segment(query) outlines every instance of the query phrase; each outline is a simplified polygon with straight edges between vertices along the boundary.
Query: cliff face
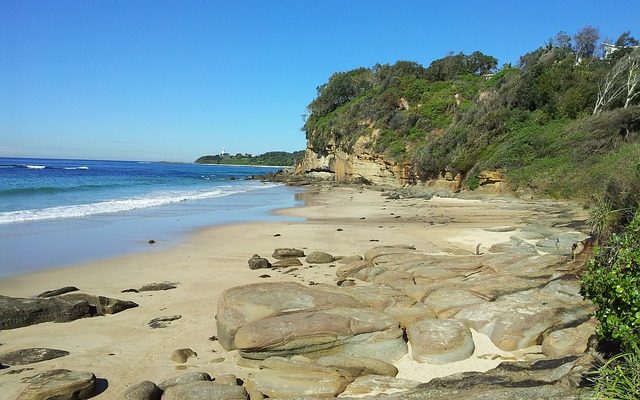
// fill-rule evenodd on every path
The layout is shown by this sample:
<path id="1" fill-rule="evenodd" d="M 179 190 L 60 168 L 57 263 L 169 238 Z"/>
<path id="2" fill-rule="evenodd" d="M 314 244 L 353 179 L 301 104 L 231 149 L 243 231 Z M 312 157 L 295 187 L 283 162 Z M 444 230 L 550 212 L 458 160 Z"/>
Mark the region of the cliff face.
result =
<path id="1" fill-rule="evenodd" d="M 416 179 L 409 163 L 400 164 L 386 159 L 382 155 L 376 154 L 367 149 L 368 139 L 361 136 L 353 147 L 352 151 L 348 153 L 336 147 L 332 142 L 323 149 L 313 149 L 309 143 L 303 158 L 296 166 L 296 173 L 317 179 L 321 179 L 343 183 L 351 183 L 361 181 L 378 185 L 393 186 L 401 186 L 415 183 Z"/>

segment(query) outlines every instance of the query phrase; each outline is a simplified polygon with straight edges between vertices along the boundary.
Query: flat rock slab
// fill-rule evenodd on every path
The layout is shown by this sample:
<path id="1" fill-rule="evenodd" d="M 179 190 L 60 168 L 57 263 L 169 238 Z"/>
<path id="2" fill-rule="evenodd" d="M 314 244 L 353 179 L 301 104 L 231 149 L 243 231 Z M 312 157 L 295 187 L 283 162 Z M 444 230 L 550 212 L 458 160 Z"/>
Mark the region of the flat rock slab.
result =
<path id="1" fill-rule="evenodd" d="M 162 291 L 169 290 L 177 288 L 178 283 L 176 282 L 165 282 L 161 283 L 153 283 L 147 284 L 143 286 L 138 289 L 139 292 L 152 291 Z"/>
<path id="2" fill-rule="evenodd" d="M 2 363 L 13 366 L 22 365 L 26 365 L 41 362 L 69 355 L 70 353 L 63 350 L 44 348 L 26 348 L 2 354 L 0 354 L 0 363 Z"/>
<path id="3" fill-rule="evenodd" d="M 406 392 L 375 397 L 386 400 L 403 400 L 407 399 L 422 400 L 480 399 L 485 400 L 549 400 L 574 398 L 573 388 L 565 384 L 556 384 L 560 381 L 564 382 L 571 374 L 574 367 L 577 363 L 577 357 L 567 357 L 563 358 L 508 363 L 504 363 L 492 370 L 485 372 L 469 372 L 452 375 L 447 377 L 434 379 L 427 383 L 421 384 Z"/>
<path id="4" fill-rule="evenodd" d="M 412 358 L 419 362 L 426 362 L 436 364 L 443 364 L 457 361 L 465 359 L 471 356 L 475 350 L 475 346 L 469 329 L 463 322 L 452 320 L 439 320 L 431 319 L 418 321 L 411 325 L 407 330 L 407 334 L 412 347 Z"/>
<path id="5" fill-rule="evenodd" d="M 73 371 L 62 369 L 48 371 L 37 375 L 26 380 L 29 384 L 18 397 L 17 400 L 81 400 L 91 398 L 95 392 L 96 378 L 93 373 L 85 372 Z"/>
<path id="6" fill-rule="evenodd" d="M 385 394 L 391 394 L 406 391 L 414 388 L 422 383 L 416 381 L 397 378 L 389 376 L 373 375 L 359 376 L 351 383 L 347 387 L 344 392 L 341 393 L 340 397 L 361 397 L 365 396 L 373 398 Z"/>
<path id="7" fill-rule="evenodd" d="M 248 400 L 248 394 L 244 387 L 234 385 L 220 384 L 215 382 L 199 381 L 171 387 L 166 390 L 162 396 L 162 400 L 209 400 L 213 399 L 220 400 Z"/>
<path id="8" fill-rule="evenodd" d="M 67 286 L 57 289 L 49 290 L 41 293 L 36 297 L 43 298 L 47 298 L 57 296 L 68 293 L 80 290 L 77 287 L 73 286 Z"/>
<path id="9" fill-rule="evenodd" d="M 183 317 L 180 315 L 173 315 L 171 316 L 164 316 L 152 319 L 147 325 L 153 329 L 164 328 L 165 328 L 171 325 L 171 321 L 172 322 L 181 318 Z"/>

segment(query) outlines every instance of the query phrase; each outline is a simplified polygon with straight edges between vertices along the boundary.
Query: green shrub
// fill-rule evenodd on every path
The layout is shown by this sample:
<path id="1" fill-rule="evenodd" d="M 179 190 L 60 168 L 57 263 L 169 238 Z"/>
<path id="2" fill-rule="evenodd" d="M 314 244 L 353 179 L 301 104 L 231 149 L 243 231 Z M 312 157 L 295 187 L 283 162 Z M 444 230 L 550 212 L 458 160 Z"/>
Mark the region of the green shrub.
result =
<path id="1" fill-rule="evenodd" d="M 599 369 L 595 388 L 595 399 L 610 399 L 633 400 L 640 399 L 640 349 L 636 344 L 626 351 L 613 357 Z"/>
<path id="2" fill-rule="evenodd" d="M 470 176 L 466 179 L 466 185 L 468 189 L 473 190 L 477 189 L 480 185 L 480 182 L 478 177 L 475 174 Z"/>
<path id="3" fill-rule="evenodd" d="M 640 212 L 637 211 L 634 218 L 622 234 L 614 234 L 600 247 L 596 249 L 594 256 L 588 263 L 587 268 L 582 277 L 581 294 L 592 301 L 598 308 L 595 315 L 599 322 L 597 333 L 602 339 L 614 341 L 628 348 L 640 345 Z"/>

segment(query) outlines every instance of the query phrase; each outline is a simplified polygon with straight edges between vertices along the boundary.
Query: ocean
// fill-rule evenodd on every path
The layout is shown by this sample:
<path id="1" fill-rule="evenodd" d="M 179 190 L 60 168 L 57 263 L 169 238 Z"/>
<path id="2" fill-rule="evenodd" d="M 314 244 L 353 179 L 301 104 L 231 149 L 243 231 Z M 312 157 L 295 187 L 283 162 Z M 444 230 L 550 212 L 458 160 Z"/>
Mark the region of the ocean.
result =
<path id="1" fill-rule="evenodd" d="M 212 225 L 257 220 L 285 219 L 269 213 L 274 209 L 296 206 L 295 189 L 272 183 L 267 183 L 246 179 L 251 176 L 277 171 L 277 167 L 264 167 L 182 164 L 154 162 L 50 159 L 0 158 L 0 278 L 47 268 L 58 267 L 115 256 L 137 251 L 154 251 L 178 242 L 196 229 Z M 156 242 L 152 247 L 148 244 L 149 239 Z"/>

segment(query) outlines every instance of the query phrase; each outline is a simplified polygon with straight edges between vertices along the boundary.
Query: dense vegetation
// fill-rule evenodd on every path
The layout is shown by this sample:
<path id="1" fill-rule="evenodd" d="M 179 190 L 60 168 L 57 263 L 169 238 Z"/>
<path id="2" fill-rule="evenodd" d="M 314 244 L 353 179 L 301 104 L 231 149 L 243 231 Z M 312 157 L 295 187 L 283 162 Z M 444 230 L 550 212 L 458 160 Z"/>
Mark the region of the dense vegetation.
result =
<path id="1" fill-rule="evenodd" d="M 200 157 L 194 162 L 198 164 L 218 164 L 241 165 L 253 165 L 276 166 L 293 166 L 303 156 L 304 151 L 289 152 L 279 151 L 274 151 L 272 152 L 267 152 L 263 154 L 255 156 L 248 154 L 240 154 L 240 153 L 233 155 L 228 154 L 220 155 L 208 155 Z"/>
<path id="2" fill-rule="evenodd" d="M 587 26 L 572 37 L 562 31 L 544 46 L 522 56 L 517 66 L 507 64 L 497 69 L 497 59 L 479 52 L 450 55 L 434 62 L 428 67 L 406 61 L 337 73 L 317 89 L 317 97 L 309 105 L 304 127 L 310 147 L 321 154 L 336 148 L 350 152 L 356 143 L 397 162 L 409 162 L 418 178 L 424 180 L 437 177 L 445 172 L 462 175 L 465 188 L 475 189 L 479 184 L 478 174 L 485 169 L 502 172 L 511 188 L 556 197 L 581 197 L 590 207 L 589 222 L 593 232 L 600 237 L 600 244 L 582 277 L 582 293 L 597 305 L 598 333 L 601 339 L 619 346 L 623 352 L 615 356 L 602 368 L 596 385 L 598 398 L 640 398 L 640 374 L 640 95 L 640 47 L 628 31 L 619 36 L 613 52 L 598 54 L 598 31 Z"/>
<path id="3" fill-rule="evenodd" d="M 428 67 L 406 61 L 337 73 L 317 89 L 318 94 L 308 107 L 308 114 L 304 127 L 309 143 L 319 154 L 335 147 L 350 151 L 358 139 L 372 151 L 383 154 L 390 160 L 410 162 L 417 177 L 428 180 L 448 171 L 463 176 L 468 189 L 478 185 L 477 176 L 481 170 L 500 170 L 515 190 L 528 190 L 547 195 L 592 197 L 594 190 L 604 194 L 607 187 L 628 187 L 638 166 L 640 151 L 637 134 L 640 129 L 640 83 L 633 88 L 627 86 L 627 78 L 640 79 L 640 50 L 632 48 L 638 42 L 627 32 L 618 39 L 619 49 L 606 58 L 597 56 L 597 30 L 587 27 L 573 37 L 561 32 L 546 45 L 522 56 L 517 66 L 507 65 L 497 68 L 497 59 L 479 52 L 450 55 L 434 62 Z"/>

